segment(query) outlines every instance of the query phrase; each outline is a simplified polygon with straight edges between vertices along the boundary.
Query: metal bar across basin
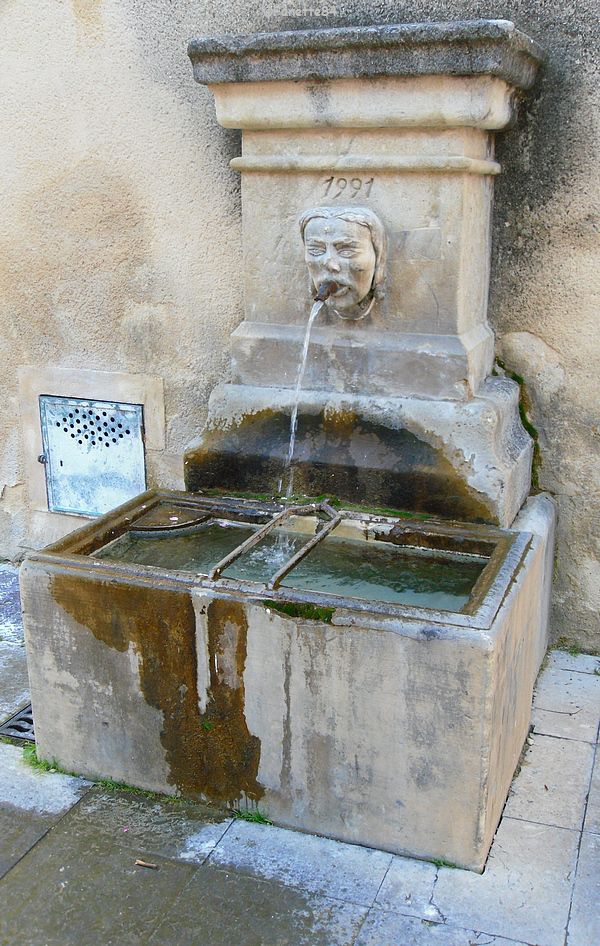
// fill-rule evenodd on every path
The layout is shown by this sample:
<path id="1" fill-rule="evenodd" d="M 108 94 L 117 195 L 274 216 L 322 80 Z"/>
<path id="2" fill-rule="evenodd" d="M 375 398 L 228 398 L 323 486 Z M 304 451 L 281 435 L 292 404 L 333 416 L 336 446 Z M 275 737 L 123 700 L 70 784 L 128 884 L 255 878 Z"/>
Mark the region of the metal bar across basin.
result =
<path id="1" fill-rule="evenodd" d="M 320 511 L 330 515 L 338 516 L 325 500 L 324 502 L 290 506 L 280 512 L 261 528 L 217 563 L 208 573 L 208 579 L 212 581 L 219 579 L 223 570 L 256 545 L 277 526 L 291 516 L 306 515 Z M 323 529 L 319 534 L 319 541 L 323 536 Z"/>
<path id="2" fill-rule="evenodd" d="M 272 576 L 266 587 L 270 590 L 277 588 L 283 578 L 318 544 L 342 521 L 343 516 L 338 513 L 322 529 L 294 555 Z"/>

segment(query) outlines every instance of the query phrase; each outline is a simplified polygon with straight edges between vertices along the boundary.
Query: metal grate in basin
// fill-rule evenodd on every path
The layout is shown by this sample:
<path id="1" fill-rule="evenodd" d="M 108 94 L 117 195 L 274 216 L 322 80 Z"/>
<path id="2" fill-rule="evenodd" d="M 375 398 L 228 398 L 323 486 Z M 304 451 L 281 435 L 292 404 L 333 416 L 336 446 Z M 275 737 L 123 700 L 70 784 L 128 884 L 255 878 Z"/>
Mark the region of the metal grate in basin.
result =
<path id="1" fill-rule="evenodd" d="M 16 713 L 14 714 L 0 726 L 0 736 L 8 737 L 12 739 L 27 741 L 35 741 L 34 728 L 32 710 L 32 705 L 28 704 Z"/>

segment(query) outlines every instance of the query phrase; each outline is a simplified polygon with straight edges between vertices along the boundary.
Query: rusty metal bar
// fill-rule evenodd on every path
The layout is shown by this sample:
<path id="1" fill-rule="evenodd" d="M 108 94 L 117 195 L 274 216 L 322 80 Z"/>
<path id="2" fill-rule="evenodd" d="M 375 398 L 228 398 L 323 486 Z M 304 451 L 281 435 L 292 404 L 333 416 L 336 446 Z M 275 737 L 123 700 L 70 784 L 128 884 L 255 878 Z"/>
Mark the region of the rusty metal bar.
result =
<path id="1" fill-rule="evenodd" d="M 319 511 L 322 504 L 311 503 L 303 506 L 294 505 L 286 508 L 276 515 L 260 529 L 216 564 L 208 573 L 208 579 L 212 581 L 220 578 L 222 571 L 237 559 L 256 545 L 277 526 L 292 515 L 305 515 Z"/>
<path id="2" fill-rule="evenodd" d="M 266 586 L 268 590 L 272 590 L 278 587 L 282 578 L 284 577 L 317 545 L 342 521 L 343 516 L 337 512 L 332 520 L 328 523 L 307 543 L 274 574 Z"/>

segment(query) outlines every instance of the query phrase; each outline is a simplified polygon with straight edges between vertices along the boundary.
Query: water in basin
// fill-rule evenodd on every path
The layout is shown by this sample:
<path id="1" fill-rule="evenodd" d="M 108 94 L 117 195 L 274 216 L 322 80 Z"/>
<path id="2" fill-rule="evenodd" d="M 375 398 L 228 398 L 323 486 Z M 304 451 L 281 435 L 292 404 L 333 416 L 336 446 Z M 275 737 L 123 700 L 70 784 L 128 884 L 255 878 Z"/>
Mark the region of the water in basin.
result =
<path id="1" fill-rule="evenodd" d="M 483 556 L 408 547 L 389 542 L 336 536 L 335 530 L 309 552 L 282 580 L 280 587 L 380 602 L 459 612 L 467 602 L 473 587 L 488 560 Z M 181 533 L 165 533 L 154 535 L 142 532 L 128 532 L 96 552 L 94 556 L 106 560 L 134 563 L 207 575 L 211 568 L 255 533 L 258 526 L 241 522 L 214 519 Z M 255 546 L 236 559 L 222 571 L 222 578 L 266 584 L 278 570 L 310 540 L 313 533 L 281 527 L 277 527 Z"/>
<path id="2" fill-rule="evenodd" d="M 406 604 L 434 609 L 457 611 L 465 605 L 476 581 L 488 561 L 484 556 L 410 548 L 386 542 L 337 537 L 333 534 L 327 537 L 282 579 L 281 587 L 397 604 Z M 226 568 L 222 577 L 266 583 L 312 536 L 285 529 L 277 529 Z"/>
<path id="3" fill-rule="evenodd" d="M 276 528 L 253 548 L 230 564 L 223 572 L 223 578 L 246 580 L 265 583 L 304 545 L 310 540 L 312 536 L 286 529 Z"/>
<path id="4" fill-rule="evenodd" d="M 126 562 L 205 574 L 218 562 L 257 531 L 256 526 L 225 520 L 214 521 L 185 534 L 140 535 L 133 532 L 128 532 L 95 553 L 95 557 L 113 561 Z"/>
<path id="5" fill-rule="evenodd" d="M 449 552 L 437 553 L 380 542 L 371 542 L 337 537 L 333 535 L 326 538 L 317 546 L 283 579 L 282 586 L 300 590 L 308 590 L 369 600 L 451 611 L 459 611 L 467 602 L 476 581 L 487 562 L 484 557 L 464 555 Z"/>

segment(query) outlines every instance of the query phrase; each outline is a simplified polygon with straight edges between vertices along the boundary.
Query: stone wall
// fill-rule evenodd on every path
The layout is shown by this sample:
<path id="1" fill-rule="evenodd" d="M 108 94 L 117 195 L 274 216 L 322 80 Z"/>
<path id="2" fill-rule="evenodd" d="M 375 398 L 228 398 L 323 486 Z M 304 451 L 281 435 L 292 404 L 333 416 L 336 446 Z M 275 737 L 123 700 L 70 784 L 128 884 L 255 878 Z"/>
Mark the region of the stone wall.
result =
<path id="1" fill-rule="evenodd" d="M 5 85 L 0 105 L 3 227 L 0 257 L 0 351 L 6 370 L 0 413 L 0 555 L 15 558 L 72 527 L 74 521 L 33 508 L 28 496 L 17 381 L 18 366 L 109 371 L 163 377 L 165 387 L 166 449 L 149 454 L 149 481 L 177 487 L 182 483 L 182 452 L 204 423 L 209 390 L 226 376 L 230 332 L 242 318 L 239 181 L 227 163 L 239 150 L 238 136 L 217 126 L 211 93 L 194 84 L 184 47 L 193 34 L 489 16 L 509 18 L 548 50 L 548 63 L 516 126 L 498 138 L 498 157 L 505 171 L 496 184 L 490 316 L 504 364 L 523 378 L 540 444 L 539 484 L 557 495 L 560 510 L 553 635 L 600 651 L 600 497 L 599 344 L 595 318 L 600 285 L 597 232 L 599 224 L 597 15 L 595 0 L 558 5 L 542 0 L 516 0 L 493 5 L 459 0 L 401 3 L 384 0 L 293 0 L 259 5 L 243 0 L 229 0 L 216 7 L 158 0 L 44 0 L 34 5 L 12 0 L 2 6 L 0 64 Z"/>

